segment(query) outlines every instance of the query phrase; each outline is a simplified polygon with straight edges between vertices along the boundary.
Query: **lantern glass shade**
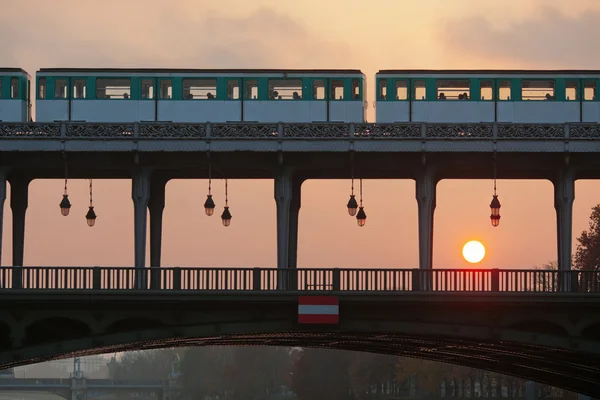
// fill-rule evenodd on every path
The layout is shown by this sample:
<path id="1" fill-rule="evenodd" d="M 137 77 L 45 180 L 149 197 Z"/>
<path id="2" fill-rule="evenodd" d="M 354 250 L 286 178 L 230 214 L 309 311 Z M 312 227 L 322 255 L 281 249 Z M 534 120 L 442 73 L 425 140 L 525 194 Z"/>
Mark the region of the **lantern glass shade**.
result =
<path id="1" fill-rule="evenodd" d="M 94 207 L 92 206 L 90 206 L 87 215 L 86 213 L 86 217 L 87 223 L 89 227 L 93 227 L 95 225 L 95 221 L 97 217 L 94 211 Z"/>
<path id="2" fill-rule="evenodd" d="M 63 197 L 62 201 L 60 203 L 61 214 L 64 216 L 68 216 L 70 211 L 71 205 L 71 204 L 68 198 L 68 195 L 64 194 Z"/>
<path id="3" fill-rule="evenodd" d="M 212 198 L 212 195 L 209 194 L 204 204 L 205 212 L 207 216 L 212 216 L 214 212 L 215 204 Z"/>
<path id="4" fill-rule="evenodd" d="M 499 201 L 497 197 L 497 195 L 494 195 L 492 201 L 490 205 L 491 213 L 490 219 L 493 226 L 496 227 L 499 225 L 500 218 L 500 210 L 501 206 Z"/>
<path id="5" fill-rule="evenodd" d="M 232 216 L 230 212 L 229 211 L 229 207 L 226 206 L 221 216 L 222 220 L 223 226 L 227 227 L 230 225 Z"/>
<path id="6" fill-rule="evenodd" d="M 360 208 L 356 216 L 357 220 L 358 226 L 362 227 L 365 225 L 367 217 L 363 207 L 360 207 Z"/>
<path id="7" fill-rule="evenodd" d="M 350 216 L 355 216 L 357 212 L 358 206 L 357 202 L 354 195 L 351 195 L 349 200 L 347 204 L 348 212 Z"/>

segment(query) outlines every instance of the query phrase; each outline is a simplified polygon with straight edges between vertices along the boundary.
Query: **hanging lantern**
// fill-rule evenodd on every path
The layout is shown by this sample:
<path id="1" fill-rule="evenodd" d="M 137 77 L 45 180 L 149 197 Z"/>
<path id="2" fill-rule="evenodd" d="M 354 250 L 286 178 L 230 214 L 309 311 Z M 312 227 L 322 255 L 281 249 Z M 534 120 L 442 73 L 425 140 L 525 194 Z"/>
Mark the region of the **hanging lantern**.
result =
<path id="1" fill-rule="evenodd" d="M 95 221 L 97 217 L 94 211 L 94 207 L 92 206 L 90 206 L 87 214 L 86 215 L 87 224 L 89 227 L 93 227 L 95 225 Z"/>
<path id="2" fill-rule="evenodd" d="M 363 207 L 361 206 L 356 216 L 358 225 L 359 227 L 363 227 L 365 225 L 367 217 Z"/>
<path id="3" fill-rule="evenodd" d="M 232 216 L 229 210 L 228 203 L 228 181 L 229 180 L 225 179 L 225 205 L 224 210 L 221 216 L 223 226 L 227 227 L 230 225 Z"/>
<path id="4" fill-rule="evenodd" d="M 491 213 L 490 219 L 491 219 L 492 226 L 496 227 L 500 224 L 499 223 L 501 217 L 500 214 L 500 210 L 501 206 L 497 195 L 495 194 L 494 193 L 492 201 L 490 205 Z"/>
<path id="5" fill-rule="evenodd" d="M 348 212 L 350 216 L 355 216 L 357 212 L 358 206 L 358 204 L 355 198 L 355 196 L 356 195 L 352 194 L 347 204 Z"/>
<path id="6" fill-rule="evenodd" d="M 208 193 L 207 198 L 204 204 L 205 212 L 207 216 L 212 216 L 214 212 L 215 206 L 215 204 L 212 198 L 212 195 Z"/>
<path id="7" fill-rule="evenodd" d="M 68 195 L 64 193 L 62 201 L 60 203 L 61 214 L 64 216 L 68 216 L 70 211 L 71 205 L 70 200 L 69 202 Z"/>

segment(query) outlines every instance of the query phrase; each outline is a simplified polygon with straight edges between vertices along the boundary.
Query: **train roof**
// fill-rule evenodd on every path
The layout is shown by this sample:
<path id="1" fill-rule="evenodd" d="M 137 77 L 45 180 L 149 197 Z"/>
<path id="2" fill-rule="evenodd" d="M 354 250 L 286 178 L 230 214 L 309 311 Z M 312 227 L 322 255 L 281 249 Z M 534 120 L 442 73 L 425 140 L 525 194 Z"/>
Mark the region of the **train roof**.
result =
<path id="1" fill-rule="evenodd" d="M 376 73 L 379 74 L 416 75 L 422 74 L 423 75 L 507 75 L 600 75 L 600 70 L 511 70 L 489 69 L 457 69 L 453 70 L 427 69 L 417 69 L 395 70 L 381 70 Z"/>
<path id="2" fill-rule="evenodd" d="M 13 73 L 22 73 L 28 75 L 28 73 L 24 70 L 22 68 L 6 67 L 0 67 L 0 73 L 6 72 Z"/>
<path id="3" fill-rule="evenodd" d="M 70 72 L 85 73 L 105 73 L 110 72 L 133 73 L 138 73 L 142 72 L 149 73 L 236 73 L 287 73 L 300 74 L 304 73 L 311 74 L 316 74 L 320 73 L 329 74 L 363 74 L 361 70 L 355 69 L 257 69 L 192 69 L 170 68 L 41 68 L 36 72 L 41 73 L 47 72 L 50 73 Z"/>

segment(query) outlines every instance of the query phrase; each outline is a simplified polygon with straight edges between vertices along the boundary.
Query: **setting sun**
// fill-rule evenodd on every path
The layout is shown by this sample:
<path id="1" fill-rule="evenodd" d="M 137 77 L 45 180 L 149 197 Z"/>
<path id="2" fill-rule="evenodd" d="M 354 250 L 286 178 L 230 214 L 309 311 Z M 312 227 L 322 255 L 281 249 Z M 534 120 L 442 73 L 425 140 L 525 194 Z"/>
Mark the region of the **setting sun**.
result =
<path id="1" fill-rule="evenodd" d="M 469 241 L 464 245 L 462 253 L 466 261 L 470 263 L 477 263 L 481 261 L 485 256 L 485 248 L 481 242 L 477 241 Z"/>

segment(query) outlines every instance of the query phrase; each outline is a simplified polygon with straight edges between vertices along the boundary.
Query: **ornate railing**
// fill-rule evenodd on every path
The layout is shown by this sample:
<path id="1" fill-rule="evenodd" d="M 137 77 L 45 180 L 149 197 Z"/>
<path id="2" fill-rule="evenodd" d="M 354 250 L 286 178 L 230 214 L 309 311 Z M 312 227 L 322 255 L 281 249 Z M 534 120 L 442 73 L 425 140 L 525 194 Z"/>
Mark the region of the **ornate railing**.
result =
<path id="1" fill-rule="evenodd" d="M 356 140 L 379 139 L 432 140 L 511 140 L 522 139 L 589 140 L 600 139 L 600 124 L 593 123 L 541 124 L 500 123 L 447 124 L 427 123 L 364 124 L 340 123 L 309 123 L 299 124 L 277 123 L 211 123 L 199 124 L 162 122 L 164 123 L 0 123 L 0 139 L 128 139 L 143 140 L 154 139 L 269 139 L 349 139 Z"/>
<path id="2" fill-rule="evenodd" d="M 131 267 L 1 267 L 0 272 L 0 293 L 18 290 L 53 291 L 87 290 L 100 291 L 118 291 L 141 290 L 215 292 L 363 292 L 376 293 L 417 292 L 490 292 L 545 293 L 567 292 L 576 293 L 600 293 L 600 271 L 566 271 L 475 269 L 435 269 L 431 270 L 409 269 L 325 269 L 227 268 L 185 268 L 171 267 L 136 269 Z"/>

